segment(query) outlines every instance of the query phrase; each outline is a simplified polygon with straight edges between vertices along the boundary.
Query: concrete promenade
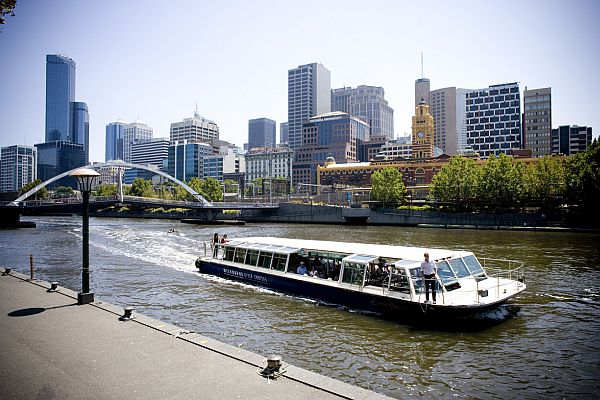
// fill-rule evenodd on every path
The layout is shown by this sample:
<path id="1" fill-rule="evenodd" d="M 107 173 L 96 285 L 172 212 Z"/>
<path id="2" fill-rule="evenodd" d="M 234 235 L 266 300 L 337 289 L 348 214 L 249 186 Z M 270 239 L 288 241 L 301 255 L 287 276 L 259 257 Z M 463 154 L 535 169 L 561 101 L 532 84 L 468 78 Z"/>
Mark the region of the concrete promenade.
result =
<path id="1" fill-rule="evenodd" d="M 3 400 L 20 399 L 236 399 L 386 399 L 387 397 L 289 365 L 282 353 L 286 374 L 276 380 L 267 380 L 256 372 L 266 364 L 264 357 L 135 313 L 135 320 L 122 322 L 117 318 L 124 313 L 122 308 L 97 300 L 92 304 L 77 306 L 76 292 L 60 287 L 57 293 L 46 292 L 50 285 L 46 282 L 35 280 L 30 283 L 23 274 L 12 272 L 0 277 L 0 396 Z"/>

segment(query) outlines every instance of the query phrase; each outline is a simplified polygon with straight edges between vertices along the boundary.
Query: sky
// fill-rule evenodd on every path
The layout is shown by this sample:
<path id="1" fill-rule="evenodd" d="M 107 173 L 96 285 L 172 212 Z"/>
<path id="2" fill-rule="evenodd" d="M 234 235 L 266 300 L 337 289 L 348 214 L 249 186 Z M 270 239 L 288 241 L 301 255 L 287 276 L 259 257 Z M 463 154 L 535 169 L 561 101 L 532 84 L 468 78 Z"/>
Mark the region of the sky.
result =
<path id="1" fill-rule="evenodd" d="M 444 87 L 481 88 L 500 83 L 519 82 L 522 90 L 552 86 L 552 126 L 571 124 L 593 126 L 595 138 L 600 131 L 600 1 L 507 0 L 501 1 L 310 1 L 218 1 L 174 0 L 169 2 L 136 0 L 76 1 L 18 0 L 15 13 L 0 30 L 0 146 L 43 143 L 45 134 L 45 54 L 64 54 L 76 61 L 76 101 L 87 102 L 90 115 L 90 161 L 104 161 L 105 124 L 117 120 L 144 122 L 154 128 L 154 137 L 168 137 L 170 124 L 192 116 L 197 105 L 199 114 L 219 124 L 221 137 L 240 146 L 247 141 L 248 119 L 264 117 L 276 120 L 279 139 L 279 123 L 287 121 L 287 70 L 303 64 L 319 62 L 331 71 L 332 88 L 363 85 L 383 86 L 388 103 L 394 110 L 395 136 L 409 134 L 414 107 L 414 81 L 421 76 L 421 51 L 424 59 L 423 75 L 431 80 L 431 90 Z"/>

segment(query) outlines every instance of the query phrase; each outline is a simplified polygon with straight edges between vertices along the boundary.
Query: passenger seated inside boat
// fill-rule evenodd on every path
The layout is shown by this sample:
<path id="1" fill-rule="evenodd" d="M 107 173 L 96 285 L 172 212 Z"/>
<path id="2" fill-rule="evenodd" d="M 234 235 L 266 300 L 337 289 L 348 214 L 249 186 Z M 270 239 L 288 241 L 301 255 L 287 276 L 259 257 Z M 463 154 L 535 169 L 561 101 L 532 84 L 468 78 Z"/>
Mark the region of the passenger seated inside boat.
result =
<path id="1" fill-rule="evenodd" d="M 297 274 L 302 275 L 307 275 L 307 270 L 306 266 L 302 260 L 300 263 L 300 264 L 297 269 Z"/>

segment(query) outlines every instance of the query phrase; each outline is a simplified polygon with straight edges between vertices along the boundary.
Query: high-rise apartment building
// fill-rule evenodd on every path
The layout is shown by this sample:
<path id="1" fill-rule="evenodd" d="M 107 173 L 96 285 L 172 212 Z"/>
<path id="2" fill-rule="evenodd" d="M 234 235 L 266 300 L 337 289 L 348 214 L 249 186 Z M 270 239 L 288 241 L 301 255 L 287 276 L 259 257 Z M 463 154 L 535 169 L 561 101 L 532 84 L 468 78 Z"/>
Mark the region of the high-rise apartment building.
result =
<path id="1" fill-rule="evenodd" d="M 171 145 L 184 140 L 190 143 L 209 143 L 219 139 L 219 128 L 217 124 L 200 116 L 196 110 L 192 118 L 185 118 L 183 121 L 171 123 L 170 128 L 170 141 Z"/>
<path id="2" fill-rule="evenodd" d="M 548 155 L 552 153 L 552 124 L 551 101 L 551 88 L 544 88 L 528 90 L 526 86 L 523 94 L 524 98 L 523 102 L 524 106 L 523 120 L 522 122 L 524 147 L 532 151 L 532 156 L 537 157 Z"/>
<path id="3" fill-rule="evenodd" d="M 420 78 L 415 81 L 415 108 L 423 100 L 426 104 L 430 104 L 430 80 L 427 78 Z"/>
<path id="4" fill-rule="evenodd" d="M 153 129 L 147 125 L 143 123 L 139 122 L 133 122 L 135 123 L 126 124 L 123 129 L 123 161 L 128 162 L 132 162 L 131 155 L 131 150 L 133 143 L 139 142 L 150 141 L 153 136 Z"/>
<path id="5" fill-rule="evenodd" d="M 565 126 L 560 126 L 556 129 L 552 129 L 551 133 L 552 141 L 552 154 L 559 154 L 570 155 L 585 151 L 592 141 L 592 127 L 572 125 L 574 126 L 564 125 Z"/>
<path id="6" fill-rule="evenodd" d="M 343 112 L 331 112 L 325 114 L 321 114 L 311 118 L 304 124 L 301 147 L 295 151 L 295 156 L 292 174 L 294 184 L 316 184 L 317 165 L 323 164 L 329 156 L 342 163 L 359 161 L 359 149 L 361 144 L 369 139 L 369 125 L 360 119 Z"/>
<path id="7" fill-rule="evenodd" d="M 71 103 L 75 101 L 76 65 L 71 58 L 59 55 L 46 55 L 46 110 L 45 133 L 45 142 L 60 140 L 65 141 L 73 141 L 72 134 L 72 107 Z"/>
<path id="8" fill-rule="evenodd" d="M 0 150 L 0 192 L 11 192 L 20 190 L 21 187 L 33 181 L 37 178 L 37 149 L 31 146 L 15 145 L 14 146 L 2 147 Z"/>
<path id="9" fill-rule="evenodd" d="M 85 165 L 89 164 L 89 117 L 87 104 L 84 102 L 72 102 L 72 142 L 83 145 L 85 153 Z"/>
<path id="10" fill-rule="evenodd" d="M 434 146 L 439 148 L 442 152 L 448 155 L 454 155 L 466 152 L 466 112 L 465 108 L 466 100 L 466 94 L 471 90 L 453 87 L 449 87 L 430 91 L 430 112 L 434 119 Z"/>
<path id="11" fill-rule="evenodd" d="M 127 123 L 118 121 L 116 122 L 112 122 L 106 125 L 105 152 L 105 161 L 116 160 L 124 160 L 124 151 L 123 153 L 124 145 L 124 129 Z"/>
<path id="12" fill-rule="evenodd" d="M 388 104 L 384 97 L 384 89 L 380 87 L 362 85 L 355 88 L 347 87 L 331 90 L 331 111 L 338 111 L 345 112 L 361 119 L 369 124 L 371 130 L 370 134 L 371 138 L 376 137 L 384 137 L 390 139 L 394 138 L 393 115 L 393 110 Z"/>
<path id="13" fill-rule="evenodd" d="M 280 123 L 280 144 L 288 144 L 289 140 L 289 127 L 288 122 L 283 122 L 285 123 Z"/>
<path id="14" fill-rule="evenodd" d="M 322 65 L 318 63 L 302 65 L 296 68 L 288 70 L 288 142 L 290 147 L 295 150 L 302 146 L 302 134 L 303 124 L 309 120 L 313 116 L 329 112 L 331 107 L 331 95 L 330 72 Z"/>
<path id="15" fill-rule="evenodd" d="M 251 149 L 254 147 L 274 147 L 276 144 L 276 122 L 268 118 L 258 118 L 249 120 L 248 125 L 248 148 Z"/>
<path id="16" fill-rule="evenodd" d="M 512 149 L 520 149 L 522 145 L 520 115 L 520 95 L 518 83 L 509 83 L 505 84 L 493 85 L 485 89 L 469 91 L 466 96 L 466 122 L 467 144 L 484 159 L 492 155 L 507 154 Z"/>

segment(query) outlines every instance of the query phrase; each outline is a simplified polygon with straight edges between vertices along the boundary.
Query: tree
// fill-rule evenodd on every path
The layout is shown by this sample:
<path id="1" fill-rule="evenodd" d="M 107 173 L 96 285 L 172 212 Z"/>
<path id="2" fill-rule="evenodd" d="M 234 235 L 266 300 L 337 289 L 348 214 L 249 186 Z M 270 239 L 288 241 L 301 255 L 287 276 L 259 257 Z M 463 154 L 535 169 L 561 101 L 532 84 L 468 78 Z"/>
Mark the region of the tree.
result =
<path id="1" fill-rule="evenodd" d="M 221 184 L 217 179 L 213 178 L 208 178 L 204 180 L 202 187 L 202 193 L 206 194 L 206 198 L 211 201 L 223 201 L 223 193 L 221 189 Z"/>
<path id="2" fill-rule="evenodd" d="M 569 158 L 566 169 L 566 180 L 569 199 L 572 204 L 581 205 L 586 211 L 594 211 L 597 207 L 597 202 L 600 197 L 600 142 L 596 139 L 586 151 L 577 154 Z"/>
<path id="3" fill-rule="evenodd" d="M 457 210 L 466 210 L 472 208 L 477 197 L 480 174 L 480 170 L 474 160 L 463 157 L 457 156 L 451 158 L 449 163 L 442 167 L 441 171 L 433 177 L 431 192 L 431 197 L 439 202 L 446 203 L 451 203 L 451 207 Z"/>
<path id="4" fill-rule="evenodd" d="M 563 160 L 546 156 L 529 165 L 525 170 L 523 176 L 523 198 L 527 203 L 534 204 L 540 204 L 545 211 L 558 207 L 562 201 L 566 192 L 566 183 L 565 168 Z"/>
<path id="5" fill-rule="evenodd" d="M 25 193 L 42 183 L 41 179 L 37 179 L 23 186 L 19 191 L 19 196 Z M 46 199 L 50 196 L 46 187 L 43 187 L 34 194 L 34 199 Z"/>
<path id="6" fill-rule="evenodd" d="M 95 191 L 95 195 L 98 196 L 112 196 L 116 194 L 117 192 L 117 185 L 115 184 L 101 184 L 96 187 Z"/>
<path id="7" fill-rule="evenodd" d="M 55 198 L 69 198 L 73 196 L 74 192 L 72 188 L 68 186 L 60 186 L 55 189 L 53 196 Z"/>
<path id="8" fill-rule="evenodd" d="M 141 178 L 136 178 L 132 184 L 129 194 L 132 196 L 143 197 L 156 197 L 156 194 L 152 186 L 151 182 L 145 179 Z"/>
<path id="9" fill-rule="evenodd" d="M 229 179 L 225 179 L 223 183 L 224 183 L 225 192 L 228 193 L 237 193 L 237 185 L 234 180 Z"/>
<path id="10" fill-rule="evenodd" d="M 398 205 L 404 202 L 407 192 L 407 191 L 402 179 L 402 175 L 396 168 L 386 168 L 375 172 L 371 176 L 371 185 L 372 189 L 371 194 L 373 199 L 384 203 L 384 205 Z"/>
<path id="11" fill-rule="evenodd" d="M 522 197 L 522 189 L 523 191 L 522 178 L 525 165 L 504 154 L 500 154 L 500 157 L 491 156 L 482 167 L 478 190 L 478 196 L 480 200 L 484 205 L 498 209 L 501 208 L 511 208 L 518 204 Z"/>
<path id="12" fill-rule="evenodd" d="M 6 23 L 6 19 L 4 18 L 6 15 L 15 16 L 14 11 L 14 10 L 16 6 L 16 0 L 0 0 L 0 25 L 4 24 Z"/>

